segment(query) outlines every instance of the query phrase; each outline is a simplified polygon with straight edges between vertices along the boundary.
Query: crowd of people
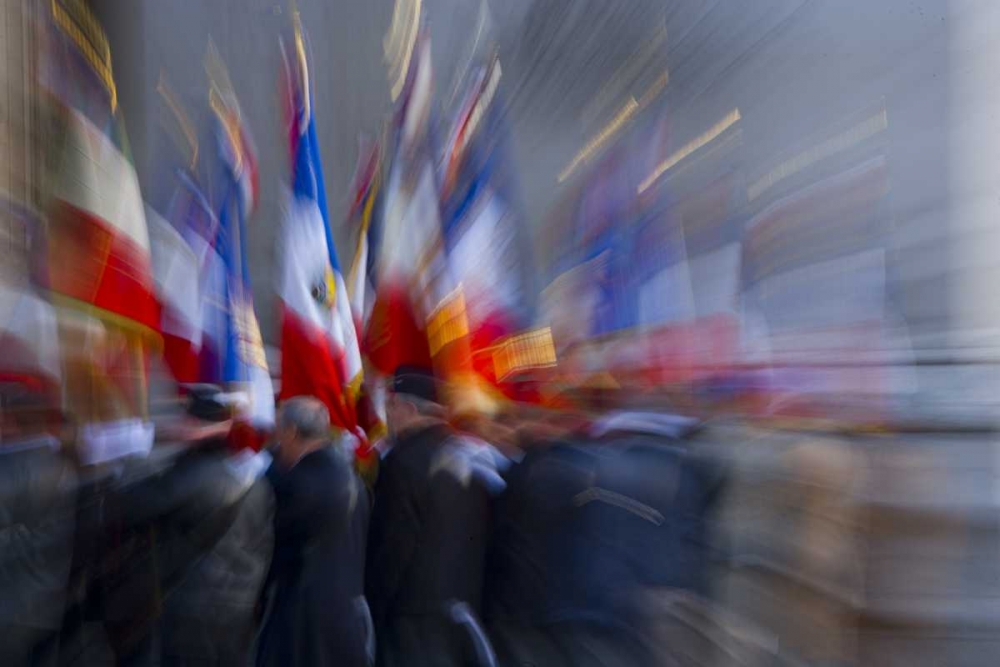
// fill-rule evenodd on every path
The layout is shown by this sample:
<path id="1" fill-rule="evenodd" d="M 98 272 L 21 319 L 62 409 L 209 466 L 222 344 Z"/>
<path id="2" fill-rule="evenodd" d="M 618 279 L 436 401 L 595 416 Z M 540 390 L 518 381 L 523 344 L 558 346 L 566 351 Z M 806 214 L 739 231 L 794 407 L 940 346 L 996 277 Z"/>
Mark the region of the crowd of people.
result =
<path id="1" fill-rule="evenodd" d="M 387 401 L 389 436 L 382 442 L 377 478 L 364 480 L 357 472 L 351 449 L 335 438 L 327 408 L 312 396 L 287 399 L 280 404 L 275 432 L 258 448 L 232 428 L 232 410 L 219 389 L 201 386 L 189 391 L 185 413 L 145 456 L 121 456 L 90 466 L 79 450 L 81 439 L 46 396 L 19 388 L 4 391 L 0 477 L 0 654 L 4 665 L 450 665 L 664 665 L 662 638 L 656 631 L 656 595 L 711 596 L 712 516 L 725 483 L 722 467 L 699 451 L 697 422 L 656 409 L 613 408 L 561 410 L 511 403 L 492 414 L 456 413 L 444 405 L 432 376 L 402 368 L 390 382 Z"/>

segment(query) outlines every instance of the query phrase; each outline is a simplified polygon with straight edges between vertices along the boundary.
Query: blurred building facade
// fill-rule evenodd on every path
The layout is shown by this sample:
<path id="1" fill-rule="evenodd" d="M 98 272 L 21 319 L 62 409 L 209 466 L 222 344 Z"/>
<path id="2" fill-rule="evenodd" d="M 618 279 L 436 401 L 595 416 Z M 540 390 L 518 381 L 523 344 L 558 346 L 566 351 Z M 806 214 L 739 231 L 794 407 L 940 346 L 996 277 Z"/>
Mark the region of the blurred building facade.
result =
<path id="1" fill-rule="evenodd" d="M 4 0 L 0 14 L 2 18 L 2 56 L 0 66 L 0 88 L 3 92 L 2 117 L 0 121 L 0 196 L 0 266 L 0 281 L 19 284 L 26 279 L 29 226 L 36 220 L 41 202 L 38 159 L 40 149 L 38 121 L 34 108 L 38 90 L 35 74 L 36 46 L 32 26 L 31 5 L 13 0 Z"/>

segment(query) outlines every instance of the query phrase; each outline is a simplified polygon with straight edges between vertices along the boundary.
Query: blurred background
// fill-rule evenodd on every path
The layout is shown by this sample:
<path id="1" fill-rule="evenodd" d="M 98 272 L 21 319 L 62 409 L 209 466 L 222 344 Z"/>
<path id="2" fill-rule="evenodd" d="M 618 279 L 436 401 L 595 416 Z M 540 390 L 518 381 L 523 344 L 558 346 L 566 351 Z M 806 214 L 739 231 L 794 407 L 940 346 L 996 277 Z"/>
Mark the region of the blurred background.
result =
<path id="1" fill-rule="evenodd" d="M 79 235 L 60 215 L 59 202 L 122 219 L 177 218 L 179 164 L 218 214 L 220 181 L 210 90 L 219 90 L 253 149 L 253 205 L 240 210 L 240 279 L 260 332 L 243 337 L 263 354 L 275 394 L 282 391 L 283 223 L 292 173 L 283 91 L 301 34 L 331 238 L 342 284 L 355 288 L 366 175 L 379 173 L 380 239 L 367 241 L 369 282 L 398 266 L 390 247 L 441 248 L 453 282 L 428 278 L 427 330 L 453 284 L 464 285 L 475 354 L 489 348 L 488 380 L 507 399 L 596 416 L 624 400 L 695 416 L 711 426 L 702 449 L 731 472 L 731 487 L 714 523 L 727 546 L 712 574 L 729 653 L 747 648 L 813 665 L 987 665 L 1000 648 L 1000 458 L 996 440 L 1000 402 L 1000 225 L 1000 89 L 995 84 L 1000 5 L 988 0 L 631 0 L 377 0 L 347 2 L 240 0 L 3 0 L 0 27 L 0 382 L 45 384 L 80 425 L 155 414 L 183 382 L 165 371 L 156 337 L 178 331 L 138 301 L 166 303 L 163 275 L 136 292 L 132 254 L 121 260 L 126 282 L 88 278 L 104 241 Z M 415 163 L 405 127 L 420 111 L 424 156 L 435 169 L 437 237 L 391 223 L 394 165 Z M 66 180 L 66 135 L 46 107 L 53 96 L 104 130 L 133 166 Z M 70 41 L 106 99 L 95 112 L 86 83 L 61 61 L 60 38 Z M 465 221 L 486 181 L 503 208 L 479 228 Z M 155 265 L 163 235 L 134 221 L 128 235 Z M 352 335 L 367 367 L 369 306 L 363 298 Z M 117 336 L 95 308 L 142 325 Z M 416 62 L 434 74 L 424 109 Z M 380 357 L 370 365 L 391 376 L 393 364 Z"/>
<path id="2" fill-rule="evenodd" d="M 673 318 L 730 312 L 740 320 L 741 344 L 752 349 L 782 345 L 783 332 L 829 329 L 825 346 L 857 347 L 853 335 L 885 364 L 881 380 L 899 393 L 932 392 L 943 402 L 988 401 L 997 314 L 985 294 L 993 266 L 988 219 L 991 94 L 980 82 L 991 62 L 975 31 L 990 10 L 976 3 L 861 3 L 856 7 L 813 2 L 767 2 L 737 9 L 724 2 L 550 3 L 427 2 L 421 7 L 430 27 L 438 123 L 450 123 L 474 58 L 495 47 L 502 65 L 501 85 L 512 139 L 511 157 L 526 215 L 528 261 L 518 263 L 532 286 L 525 296 L 541 301 L 540 293 L 566 268 L 597 252 L 603 227 L 613 227 L 617 243 L 608 260 L 617 272 L 646 219 L 667 208 L 683 244 L 618 282 L 641 283 L 661 266 L 683 263 L 687 278 L 674 313 L 643 313 L 631 302 L 602 326 L 609 330 Z M 246 235 L 252 275 L 258 285 L 274 284 L 281 184 L 288 167 L 280 132 L 278 35 L 287 30 L 289 8 L 278 3 L 131 3 L 126 13 L 114 2 L 93 3 L 106 29 L 141 190 L 154 200 L 163 105 L 156 87 L 162 75 L 193 114 L 204 107 L 204 48 L 211 37 L 227 65 L 259 150 L 261 202 Z M 346 210 L 360 132 L 376 137 L 391 104 L 383 45 L 395 7 L 390 1 L 332 7 L 306 1 L 300 4 L 312 51 L 315 105 L 324 115 L 317 129 L 326 164 L 325 180 L 333 210 Z M 580 196 L 599 187 L 624 191 L 646 185 L 647 202 L 622 194 L 616 210 L 599 211 Z M 273 290 L 262 287 L 254 293 L 265 341 L 276 341 Z M 797 201 L 814 209 L 809 220 L 763 223 Z M 333 224 L 343 262 L 348 265 L 357 229 Z M 796 282 L 800 290 L 764 298 L 750 287 L 762 282 L 772 294 Z"/>

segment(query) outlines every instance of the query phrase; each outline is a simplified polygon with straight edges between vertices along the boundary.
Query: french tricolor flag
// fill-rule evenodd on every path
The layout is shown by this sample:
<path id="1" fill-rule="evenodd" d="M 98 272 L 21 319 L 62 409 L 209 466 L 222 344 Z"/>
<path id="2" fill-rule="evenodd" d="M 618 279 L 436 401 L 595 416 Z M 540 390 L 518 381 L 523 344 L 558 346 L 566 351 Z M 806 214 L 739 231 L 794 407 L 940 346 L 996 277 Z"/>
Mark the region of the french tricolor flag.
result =
<path id="1" fill-rule="evenodd" d="M 311 110 L 308 76 L 301 40 L 297 40 L 298 71 L 289 75 L 288 98 L 293 182 L 284 222 L 283 264 L 281 269 L 279 291 L 282 307 L 281 346 L 281 399 L 302 395 L 315 396 L 327 406 L 333 423 L 363 438 L 358 428 L 355 404 L 362 377 L 362 364 L 350 302 L 331 234 L 315 125 Z"/>
<path id="2" fill-rule="evenodd" d="M 160 324 L 163 337 L 163 358 L 175 379 L 182 383 L 196 382 L 198 378 L 199 359 L 202 337 L 201 298 L 199 286 L 199 265 L 197 256 L 179 231 L 148 204 L 145 211 L 150 237 L 152 252 L 152 264 L 157 296 L 161 304 L 161 319 Z"/>
<path id="3" fill-rule="evenodd" d="M 425 301 L 434 301 L 427 284 L 432 274 L 423 264 L 426 259 L 440 259 L 440 222 L 438 193 L 432 157 L 434 153 L 430 128 L 433 77 L 429 39 L 425 33 L 420 33 L 414 45 L 394 124 L 394 143 L 381 214 L 372 227 L 377 246 L 368 249 L 372 256 L 369 278 L 375 287 L 373 303 L 364 328 L 364 348 L 371 366 L 385 376 L 390 376 L 403 366 L 431 369 L 433 364 L 426 327 L 429 310 Z"/>

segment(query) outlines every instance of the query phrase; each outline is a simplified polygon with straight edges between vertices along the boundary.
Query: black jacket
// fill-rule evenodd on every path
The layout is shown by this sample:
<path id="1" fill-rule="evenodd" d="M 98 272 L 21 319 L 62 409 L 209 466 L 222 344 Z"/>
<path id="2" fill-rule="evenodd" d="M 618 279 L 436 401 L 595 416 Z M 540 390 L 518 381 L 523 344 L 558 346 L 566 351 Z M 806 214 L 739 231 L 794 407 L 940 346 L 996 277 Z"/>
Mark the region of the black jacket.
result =
<path id="1" fill-rule="evenodd" d="M 182 453 L 171 465 L 152 475 L 138 475 L 105 493 L 106 524 L 101 527 L 107 537 L 107 551 L 100 555 L 102 571 L 109 573 L 98 582 L 104 621 L 116 656 L 126 664 L 198 664 L 205 661 L 218 665 L 245 664 L 251 650 L 255 628 L 254 611 L 270 560 L 272 539 L 271 516 L 273 505 L 270 488 L 263 479 L 244 478 L 233 471 L 225 448 L 204 446 Z"/>
<path id="2" fill-rule="evenodd" d="M 436 425 L 402 437 L 383 460 L 376 490 L 369 544 L 366 588 L 379 638 L 381 664 L 461 664 L 473 652 L 468 630 L 453 614 L 455 603 L 464 603 L 474 617 L 481 613 L 486 543 L 488 535 L 489 495 L 478 477 L 466 474 L 449 459 L 447 443 L 452 434 L 446 425 Z"/>
<path id="3" fill-rule="evenodd" d="M 577 618 L 619 620 L 638 589 L 650 587 L 682 588 L 704 594 L 707 588 L 710 515 L 724 482 L 723 472 L 680 443 L 634 433 L 614 433 L 601 440 L 578 444 L 559 444 L 531 451 L 510 475 L 508 490 L 499 506 L 491 578 L 491 616 L 528 618 L 541 623 Z"/>
<path id="4" fill-rule="evenodd" d="M 542 625 L 560 620 L 574 607 L 573 597 L 577 584 L 572 573 L 565 570 L 566 558 L 572 558 L 581 537 L 567 527 L 575 510 L 573 499 L 588 488 L 593 475 L 593 458 L 584 450 L 567 443 L 556 442 L 529 448 L 522 460 L 511 468 L 507 475 L 508 486 L 496 505 L 490 555 L 487 595 L 487 618 L 492 623 L 510 621 L 528 625 Z"/>
<path id="5" fill-rule="evenodd" d="M 708 533 L 711 511 L 721 485 L 721 475 L 681 443 L 672 444 L 663 438 L 631 433 L 620 433 L 582 447 L 592 459 L 593 473 L 589 488 L 575 496 L 566 527 L 573 533 L 566 545 L 569 550 L 566 571 L 575 581 L 574 607 L 591 612 L 611 611 L 620 618 L 636 611 L 633 606 L 639 592 L 651 588 L 677 588 L 707 595 L 710 561 Z"/>
<path id="6" fill-rule="evenodd" d="M 50 644 L 59 627 L 66 604 L 74 528 L 75 476 L 73 469 L 54 448 L 44 445 L 16 450 L 8 445 L 0 445 L 0 664 L 17 665 L 36 658 L 41 643 Z"/>
<path id="7" fill-rule="evenodd" d="M 342 452 L 332 447 L 308 454 L 288 472 L 273 465 L 267 474 L 275 489 L 276 502 L 275 527 L 275 551 L 267 586 L 267 616 L 259 640 L 257 665 L 364 666 L 370 663 L 373 639 L 370 630 L 370 619 L 364 597 L 364 564 L 370 502 L 365 487 Z"/>
<path id="8" fill-rule="evenodd" d="M 201 509 L 203 521 L 207 513 L 216 512 L 216 517 L 208 519 L 227 523 L 221 534 L 204 538 L 214 542 L 209 548 L 203 549 L 177 578 L 163 600 L 162 633 L 162 651 L 165 665 L 247 665 L 256 632 L 255 611 L 273 551 L 274 533 L 273 523 L 274 499 L 270 484 L 261 477 L 254 481 L 233 479 L 220 468 L 228 463 L 221 453 L 207 453 L 188 463 L 188 475 L 195 475 L 194 466 L 200 468 L 199 498 L 192 498 L 186 509 L 193 513 Z M 190 524 L 196 517 L 189 515 L 182 518 Z M 179 509 L 175 519 L 182 519 Z"/>

